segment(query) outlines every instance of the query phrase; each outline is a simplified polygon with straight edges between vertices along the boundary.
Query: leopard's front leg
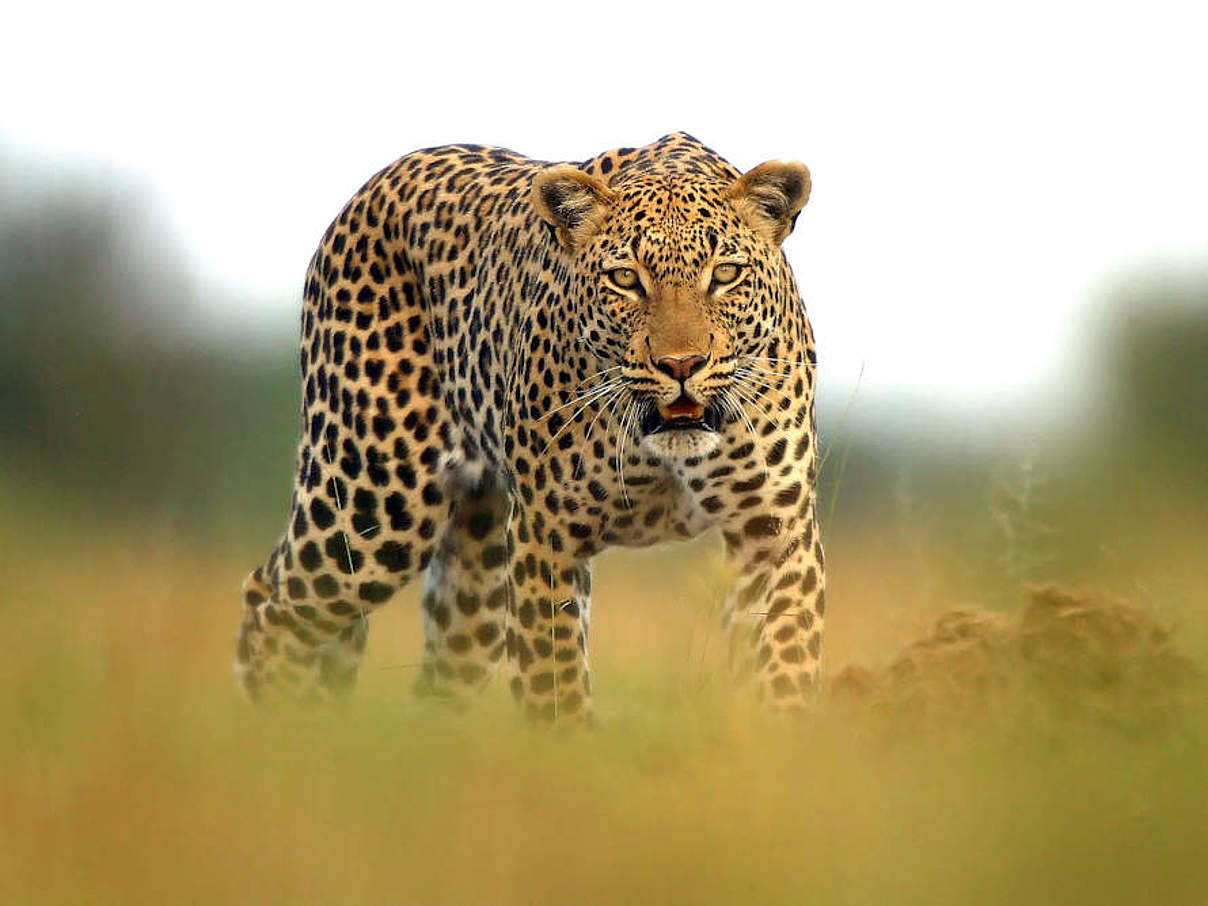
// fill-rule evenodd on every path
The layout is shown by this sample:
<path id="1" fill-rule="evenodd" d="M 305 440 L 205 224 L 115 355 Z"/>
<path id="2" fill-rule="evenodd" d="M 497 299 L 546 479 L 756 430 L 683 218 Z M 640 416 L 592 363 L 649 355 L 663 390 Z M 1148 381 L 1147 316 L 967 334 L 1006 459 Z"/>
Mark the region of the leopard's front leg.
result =
<path id="1" fill-rule="evenodd" d="M 587 641 L 590 593 L 590 568 L 586 559 L 568 550 L 574 540 L 547 526 L 539 514 L 531 520 L 528 509 L 517 499 L 510 519 L 508 533 L 510 592 L 507 648 L 511 670 L 510 686 L 513 694 L 531 717 L 548 722 L 590 723 L 592 709 L 587 659 Z"/>
<path id="2" fill-rule="evenodd" d="M 823 620 L 825 609 L 824 558 L 816 524 L 816 500 L 813 491 L 805 492 L 799 484 L 795 488 L 803 495 L 792 508 L 780 508 L 760 514 L 748 510 L 734 515 L 723 531 L 736 580 L 725 601 L 724 620 L 730 634 L 735 669 L 740 675 L 753 678 L 757 696 L 775 710 L 797 709 L 807 703 L 816 685 L 820 668 Z M 782 489 L 772 500 L 784 500 L 793 492 Z"/>

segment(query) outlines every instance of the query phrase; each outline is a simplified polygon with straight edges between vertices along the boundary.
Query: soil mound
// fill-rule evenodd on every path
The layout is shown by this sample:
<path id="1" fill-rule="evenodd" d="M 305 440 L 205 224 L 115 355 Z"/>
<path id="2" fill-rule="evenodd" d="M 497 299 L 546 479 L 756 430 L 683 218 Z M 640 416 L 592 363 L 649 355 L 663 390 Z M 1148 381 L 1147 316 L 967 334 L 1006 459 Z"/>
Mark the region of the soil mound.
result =
<path id="1" fill-rule="evenodd" d="M 1030 589 L 1028 603 L 1014 616 L 978 609 L 956 609 L 939 616 L 929 633 L 909 645 L 882 671 L 850 665 L 835 676 L 827 688 L 831 704 L 844 709 L 868 709 L 908 720 L 965 720 L 997 716 L 1092 721 L 1128 728 L 1163 724 L 1187 706 L 1201 688 L 1201 673 L 1173 644 L 1170 630 L 1136 607 L 1103 597 L 1047 586 Z"/>

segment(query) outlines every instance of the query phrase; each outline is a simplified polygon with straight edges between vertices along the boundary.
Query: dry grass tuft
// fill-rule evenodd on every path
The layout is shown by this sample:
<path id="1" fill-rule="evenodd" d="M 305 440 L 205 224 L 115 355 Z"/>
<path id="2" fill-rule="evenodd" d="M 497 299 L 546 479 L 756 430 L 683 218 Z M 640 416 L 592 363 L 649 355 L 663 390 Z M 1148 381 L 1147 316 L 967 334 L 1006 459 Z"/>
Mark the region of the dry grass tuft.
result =
<path id="1" fill-rule="evenodd" d="M 939 617 L 928 634 L 907 646 L 883 671 L 858 666 L 849 666 L 835 676 L 828 689 L 830 703 L 851 712 L 862 709 L 906 717 L 913 728 L 922 720 L 950 721 L 995 716 L 1022 709 L 1039 710 L 1053 718 L 1106 723 L 1127 728 L 1160 725 L 1186 706 L 1201 676 L 1190 660 L 1174 647 L 1170 630 L 1140 609 L 1111 599 L 1049 585 L 1030 589 L 1028 602 L 1015 617 L 975 608 L 950 610 Z"/>

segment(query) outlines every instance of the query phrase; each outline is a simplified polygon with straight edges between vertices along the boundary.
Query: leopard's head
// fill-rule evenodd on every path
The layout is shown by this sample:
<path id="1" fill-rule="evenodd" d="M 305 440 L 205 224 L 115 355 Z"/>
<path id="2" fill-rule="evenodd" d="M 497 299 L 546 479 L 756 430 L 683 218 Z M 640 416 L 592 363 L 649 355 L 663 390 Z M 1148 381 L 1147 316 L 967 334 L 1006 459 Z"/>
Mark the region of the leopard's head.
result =
<path id="1" fill-rule="evenodd" d="M 664 457 L 703 456 L 719 446 L 721 425 L 741 419 L 741 406 L 765 373 L 780 367 L 767 352 L 785 319 L 804 318 L 802 304 L 781 246 L 810 195 L 810 176 L 804 164 L 770 160 L 743 175 L 699 145 L 708 157 L 660 159 L 657 155 L 616 171 L 610 180 L 568 163 L 540 170 L 533 182 L 533 204 L 570 259 L 571 297 L 565 301 L 574 313 L 574 342 L 586 348 L 600 366 L 596 386 L 608 388 L 603 397 L 615 396 L 623 427 L 653 452 Z"/>

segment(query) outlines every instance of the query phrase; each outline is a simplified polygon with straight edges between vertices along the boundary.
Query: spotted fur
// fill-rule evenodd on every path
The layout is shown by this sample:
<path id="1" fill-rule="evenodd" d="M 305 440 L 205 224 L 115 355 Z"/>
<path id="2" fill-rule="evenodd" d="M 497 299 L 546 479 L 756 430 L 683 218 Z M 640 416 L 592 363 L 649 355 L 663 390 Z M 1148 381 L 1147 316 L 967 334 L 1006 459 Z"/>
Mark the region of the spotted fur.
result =
<path id="1" fill-rule="evenodd" d="M 720 529 L 737 579 L 725 602 L 725 621 L 760 696 L 778 707 L 801 705 L 817 677 L 824 607 L 823 554 L 816 527 L 813 336 L 781 244 L 809 195 L 809 174 L 803 166 L 772 161 L 744 174 L 693 138 L 678 132 L 643 148 L 613 150 L 580 164 L 548 164 L 495 148 L 457 144 L 408 154 L 368 180 L 327 231 L 306 275 L 300 361 L 303 380 L 302 430 L 287 532 L 267 560 L 248 577 L 235 667 L 253 700 L 322 700 L 353 685 L 371 614 L 417 574 L 427 572 L 422 606 L 426 637 L 420 686 L 433 693 L 463 699 L 506 662 L 513 693 L 534 716 L 586 718 L 591 710 L 587 652 L 592 557 L 611 545 L 640 546 Z"/>

